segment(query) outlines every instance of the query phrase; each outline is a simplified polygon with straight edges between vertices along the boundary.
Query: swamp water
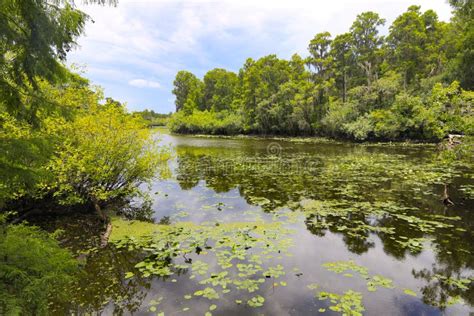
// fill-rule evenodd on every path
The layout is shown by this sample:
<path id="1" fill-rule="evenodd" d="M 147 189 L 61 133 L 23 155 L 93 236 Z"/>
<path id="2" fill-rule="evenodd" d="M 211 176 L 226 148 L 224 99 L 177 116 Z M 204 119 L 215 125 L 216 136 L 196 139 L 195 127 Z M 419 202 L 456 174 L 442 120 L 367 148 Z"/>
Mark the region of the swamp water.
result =
<path id="1" fill-rule="evenodd" d="M 439 162 L 435 145 L 377 144 L 361 145 L 321 140 L 300 140 L 171 136 L 164 131 L 160 136 L 163 144 L 169 144 L 173 153 L 167 177 L 153 182 L 151 189 L 154 223 L 131 222 L 115 218 L 110 244 L 104 249 L 92 248 L 96 240 L 87 239 L 87 221 L 80 218 L 66 229 L 72 237 L 66 242 L 76 251 L 85 253 L 83 261 L 85 273 L 77 286 L 70 306 L 57 308 L 58 315 L 67 311 L 77 314 L 174 315 L 424 315 L 467 315 L 474 310 L 473 270 L 474 266 L 474 171 L 472 157 L 452 163 Z M 445 207 L 442 202 L 445 183 L 455 206 Z"/>

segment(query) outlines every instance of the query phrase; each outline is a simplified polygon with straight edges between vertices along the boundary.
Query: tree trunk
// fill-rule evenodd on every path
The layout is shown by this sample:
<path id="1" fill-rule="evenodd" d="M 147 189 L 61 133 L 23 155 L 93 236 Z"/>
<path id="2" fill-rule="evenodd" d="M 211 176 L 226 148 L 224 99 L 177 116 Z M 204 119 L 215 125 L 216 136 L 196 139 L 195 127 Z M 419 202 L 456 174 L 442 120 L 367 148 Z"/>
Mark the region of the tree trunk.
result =
<path id="1" fill-rule="evenodd" d="M 365 63 L 365 67 L 367 78 L 367 84 L 370 89 L 372 81 L 372 72 L 372 67 L 371 63 L 366 61 Z"/>
<path id="2" fill-rule="evenodd" d="M 112 231 L 112 225 L 109 221 L 108 223 L 105 231 L 101 236 L 101 248 L 103 248 L 107 246 L 110 235 Z"/>
<path id="3" fill-rule="evenodd" d="M 97 200 L 95 199 L 92 200 L 96 213 L 100 217 L 103 222 L 106 222 L 107 220 L 107 218 L 105 214 L 101 208 Z"/>

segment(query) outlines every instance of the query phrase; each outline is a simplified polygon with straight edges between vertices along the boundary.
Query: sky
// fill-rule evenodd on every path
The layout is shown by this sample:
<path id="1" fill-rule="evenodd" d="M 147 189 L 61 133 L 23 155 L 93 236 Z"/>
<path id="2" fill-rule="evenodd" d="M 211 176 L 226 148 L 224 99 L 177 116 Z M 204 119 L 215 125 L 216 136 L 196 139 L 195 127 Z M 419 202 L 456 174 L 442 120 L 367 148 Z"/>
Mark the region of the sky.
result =
<path id="1" fill-rule="evenodd" d="M 272 0 L 201 0 L 165 0 L 145 1 L 119 0 L 117 7 L 79 4 L 78 8 L 87 13 L 91 18 L 86 25 L 85 34 L 78 39 L 78 47 L 68 55 L 68 63 L 79 68 L 93 84 L 101 86 L 107 96 L 126 103 L 130 111 L 149 109 L 159 113 L 174 112 L 173 80 L 179 70 L 189 70 L 201 79 L 206 72 L 214 68 L 223 68 L 237 72 L 248 57 L 256 59 L 274 53 L 280 58 L 290 58 L 295 52 L 306 57 L 308 43 L 316 33 L 328 31 L 334 36 L 348 31 L 357 14 L 366 11 L 375 11 L 388 22 L 380 32 L 385 35 L 392 21 L 412 4 L 420 5 L 423 10 L 434 9 L 441 20 L 448 21 L 451 15 L 451 10 L 446 0 Z"/>

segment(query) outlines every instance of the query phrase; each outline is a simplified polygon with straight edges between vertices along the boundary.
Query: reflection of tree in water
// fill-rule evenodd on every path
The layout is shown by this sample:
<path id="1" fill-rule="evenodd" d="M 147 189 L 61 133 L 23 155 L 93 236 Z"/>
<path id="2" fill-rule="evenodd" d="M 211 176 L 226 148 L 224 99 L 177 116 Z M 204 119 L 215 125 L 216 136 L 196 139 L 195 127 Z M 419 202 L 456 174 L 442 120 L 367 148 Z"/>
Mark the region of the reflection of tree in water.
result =
<path id="1" fill-rule="evenodd" d="M 138 310 L 142 303 L 150 286 L 150 280 L 138 278 L 124 280 L 125 273 L 134 270 L 134 266 L 140 253 L 118 250 L 111 246 L 102 249 L 98 248 L 100 244 L 101 226 L 98 217 L 85 214 L 74 214 L 67 217 L 55 216 L 45 216 L 36 224 L 50 231 L 60 228 L 64 230 L 62 242 L 63 246 L 76 253 L 83 267 L 77 279 L 66 294 L 71 297 L 69 306 L 54 306 L 54 310 L 63 315 L 74 313 L 78 315 L 99 313 L 103 312 L 108 302 L 114 302 L 114 315 L 120 315 L 132 313 Z M 84 252 L 84 249 L 91 249 L 90 253 Z"/>
<path id="2" fill-rule="evenodd" d="M 452 301 L 459 296 L 469 305 L 474 306 L 474 287 L 472 286 L 474 279 L 474 275 L 466 275 L 466 271 L 472 271 L 474 268 L 474 258 L 472 255 L 474 252 L 472 221 L 463 221 L 464 231 L 456 229 L 452 230 L 449 236 L 436 236 L 435 248 L 437 264 L 432 266 L 431 270 L 425 269 L 417 271 L 412 271 L 414 277 L 424 281 L 425 283 L 421 290 L 423 294 L 423 301 L 428 304 L 444 309 Z M 463 279 L 470 279 L 470 283 L 458 281 Z"/>
<path id="3" fill-rule="evenodd" d="M 368 240 L 369 236 L 369 232 L 359 232 L 355 234 L 351 231 L 347 230 L 343 231 L 338 230 L 338 227 L 342 227 L 357 228 L 357 224 L 354 222 L 363 222 L 368 223 L 363 214 L 359 214 L 348 218 L 334 217 L 329 216 L 324 218 L 317 215 L 312 215 L 308 216 L 305 222 L 307 229 L 314 234 L 321 237 L 325 236 L 326 231 L 328 230 L 332 233 L 343 235 L 343 240 L 350 252 L 357 254 L 363 254 L 376 245 L 373 242 Z M 326 225 L 328 221 L 331 225 Z"/>
<path id="4" fill-rule="evenodd" d="M 178 157 L 177 160 L 178 163 L 176 172 L 177 174 L 177 179 L 181 189 L 186 190 L 192 189 L 194 187 L 198 184 L 201 177 L 200 173 L 198 171 L 195 167 L 194 161 L 195 161 L 194 157 L 190 159 L 189 157 Z"/>
<path id="5" fill-rule="evenodd" d="M 264 157 L 253 159 L 244 156 L 226 157 L 220 157 L 202 154 L 195 154 L 191 151 L 178 151 L 178 166 L 176 170 L 178 182 L 182 189 L 189 189 L 198 184 L 199 180 L 205 180 L 207 187 L 211 188 L 216 192 L 226 192 L 238 187 L 241 195 L 250 204 L 258 204 L 266 211 L 271 211 L 278 207 L 288 206 L 291 202 L 296 203 L 304 197 L 310 195 L 315 182 L 314 169 L 308 169 L 300 168 L 299 172 L 294 172 L 296 167 L 300 167 L 306 164 L 304 160 L 293 162 L 290 166 L 283 164 L 278 160 Z"/>
<path id="6" fill-rule="evenodd" d="M 360 202 L 383 201 L 389 198 L 402 203 L 408 203 L 418 209 L 423 210 L 434 209 L 439 202 L 428 196 L 420 199 L 421 191 L 425 194 L 436 191 L 433 186 L 429 186 L 429 180 L 435 176 L 428 167 L 423 167 L 432 157 L 428 155 L 422 155 L 414 149 L 416 156 L 404 156 L 395 150 L 390 156 L 373 148 L 344 149 L 333 152 L 316 152 L 312 154 L 305 152 L 288 153 L 278 158 L 270 157 L 254 152 L 250 155 L 242 151 L 219 148 L 180 147 L 178 151 L 178 160 L 177 177 L 182 188 L 187 189 L 198 183 L 200 179 L 205 180 L 207 186 L 217 192 L 226 192 L 238 186 L 241 195 L 249 204 L 260 205 L 264 211 L 270 212 L 279 207 L 287 207 L 296 211 L 301 200 L 305 199 L 330 200 L 350 200 Z M 373 243 L 367 240 L 371 232 L 362 230 L 354 234 L 352 230 L 340 231 L 337 227 L 345 226 L 356 229 L 359 224 L 395 228 L 395 234 L 410 238 L 422 238 L 424 233 L 411 227 L 404 221 L 390 217 L 379 218 L 375 224 L 370 216 L 361 214 L 356 217 L 343 219 L 339 218 L 327 218 L 333 223 L 329 231 L 342 234 L 349 249 L 357 253 L 362 253 L 373 247 Z M 376 233 L 382 241 L 385 252 L 399 259 L 403 258 L 409 253 L 416 255 L 419 251 L 401 246 L 392 235 L 381 231 Z M 306 222 L 308 230 L 321 237 L 326 229 L 312 225 L 310 219 Z M 441 210 L 432 211 L 435 216 Z M 442 239 L 447 238 L 443 232 Z"/>
<path id="7" fill-rule="evenodd" d="M 438 267 L 434 265 L 431 270 L 425 269 L 417 271 L 413 270 L 412 273 L 415 278 L 425 281 L 426 283 L 421 289 L 424 303 L 437 307 L 443 310 L 448 306 L 458 303 L 459 299 L 457 298 L 461 298 L 468 304 L 474 307 L 474 287 L 471 286 L 473 278 L 469 279 L 464 277 L 459 271 L 453 271 L 448 267 Z"/>
<path id="8" fill-rule="evenodd" d="M 124 277 L 127 272 L 135 270 L 134 268 L 140 253 L 118 250 L 111 246 L 90 255 L 84 268 L 84 272 L 77 284 L 73 285 L 77 290 L 73 304 L 81 307 L 78 307 L 79 314 L 90 313 L 101 313 L 104 309 L 108 302 L 113 302 L 113 314 L 118 315 L 129 314 L 138 311 L 144 300 L 150 287 L 151 280 L 144 278 L 134 278 L 126 281 Z"/>

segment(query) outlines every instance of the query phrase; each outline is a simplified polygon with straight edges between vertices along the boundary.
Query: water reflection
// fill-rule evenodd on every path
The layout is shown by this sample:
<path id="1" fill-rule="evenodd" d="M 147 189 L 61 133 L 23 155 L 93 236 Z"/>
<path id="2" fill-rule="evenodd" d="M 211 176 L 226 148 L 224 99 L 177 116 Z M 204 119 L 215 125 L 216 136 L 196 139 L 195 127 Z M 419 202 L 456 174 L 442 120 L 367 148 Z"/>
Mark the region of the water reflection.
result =
<path id="1" fill-rule="evenodd" d="M 474 200 L 458 188 L 473 181 L 473 169 L 460 164 L 448 174 L 437 165 L 433 146 L 368 146 L 326 142 L 299 143 L 279 141 L 281 149 L 276 156 L 268 153 L 267 146 L 274 141 L 241 139 L 212 139 L 163 135 L 163 141 L 171 144 L 175 155 L 170 164 L 173 178 L 152 183 L 154 221 L 168 226 L 185 221 L 201 225 L 243 222 L 278 222 L 293 230 L 291 237 L 295 244 L 288 249 L 292 257 L 273 258 L 262 264 L 262 270 L 280 263 L 287 273 L 277 280 L 265 279 L 256 293 L 247 293 L 246 299 L 259 295 L 265 298 L 264 306 L 256 309 L 234 302 L 242 299 L 242 292 L 235 289 L 212 302 L 201 297 L 184 298 L 202 288 L 199 277 L 190 279 L 193 273 L 185 269 L 167 278 L 145 277 L 134 266 L 151 254 L 147 252 L 110 247 L 93 252 L 85 257 L 85 274 L 78 285 L 74 303 L 78 314 L 94 312 L 108 314 L 154 314 L 158 312 L 204 314 L 214 302 L 218 306 L 213 314 L 248 315 L 309 315 L 329 307 L 328 302 L 318 300 L 306 286 L 316 282 L 321 290 L 341 294 L 351 289 L 363 293 L 364 314 L 373 315 L 436 315 L 440 314 L 467 315 L 474 304 L 473 288 L 470 283 L 465 290 L 455 281 L 472 278 L 474 266 L 474 212 Z M 321 265 L 327 262 L 352 259 L 373 273 L 392 278 L 397 289 L 381 289 L 374 292 L 367 291 L 366 280 L 329 273 Z M 217 262 L 198 251 L 183 256 L 179 255 L 169 260 L 168 265 L 184 265 L 202 261 L 209 265 L 209 273 L 223 272 Z M 451 196 L 457 205 L 447 208 L 440 202 L 445 181 L 451 182 Z M 402 293 L 404 288 L 418 290 L 421 295 L 414 297 Z M 134 277 L 125 279 L 126 272 L 134 272 Z M 80 250 L 87 246 L 71 243 Z"/>
<path id="2" fill-rule="evenodd" d="M 381 241 L 384 253 L 398 260 L 416 261 L 420 252 L 433 250 L 436 256 L 435 262 L 448 266 L 439 275 L 450 277 L 454 271 L 458 278 L 463 274 L 472 277 L 474 243 L 472 226 L 474 203 L 458 190 L 461 185 L 473 180 L 461 165 L 458 170 L 454 169 L 450 180 L 452 189 L 451 194 L 459 203 L 450 209 L 440 203 L 441 190 L 440 179 L 444 171 L 436 167 L 434 148 L 395 148 L 344 146 L 323 143 L 311 146 L 283 143 L 283 151 L 276 157 L 268 154 L 261 145 L 253 147 L 253 151 L 218 147 L 219 140 L 209 140 L 212 151 L 200 144 L 196 148 L 191 140 L 177 146 L 177 179 L 182 189 L 188 190 L 192 188 L 186 180 L 193 179 L 196 186 L 200 180 L 205 180 L 205 185 L 217 192 L 227 192 L 235 187 L 248 204 L 259 206 L 267 213 L 282 207 L 299 211 L 301 201 L 305 199 L 326 200 L 344 200 L 354 202 L 373 202 L 390 201 L 410 211 L 404 213 L 409 219 L 384 215 L 375 219 L 372 213 L 352 212 L 344 216 L 325 216 L 323 220 L 316 214 L 307 215 L 305 222 L 308 231 L 319 237 L 325 236 L 327 231 L 341 235 L 347 250 L 354 254 L 360 255 L 375 247 L 375 237 Z M 450 298 L 460 296 L 472 306 L 472 287 L 467 291 L 443 289 L 443 282 L 433 282 L 432 274 L 425 269 L 413 273 L 413 277 L 426 283 L 422 286 L 423 302 L 445 310 Z M 445 227 L 430 229 L 430 225 L 437 225 L 436 221 L 451 223 Z M 408 225 L 413 218 L 421 218 L 418 225 Z M 457 218 L 452 223 L 449 218 Z"/>

